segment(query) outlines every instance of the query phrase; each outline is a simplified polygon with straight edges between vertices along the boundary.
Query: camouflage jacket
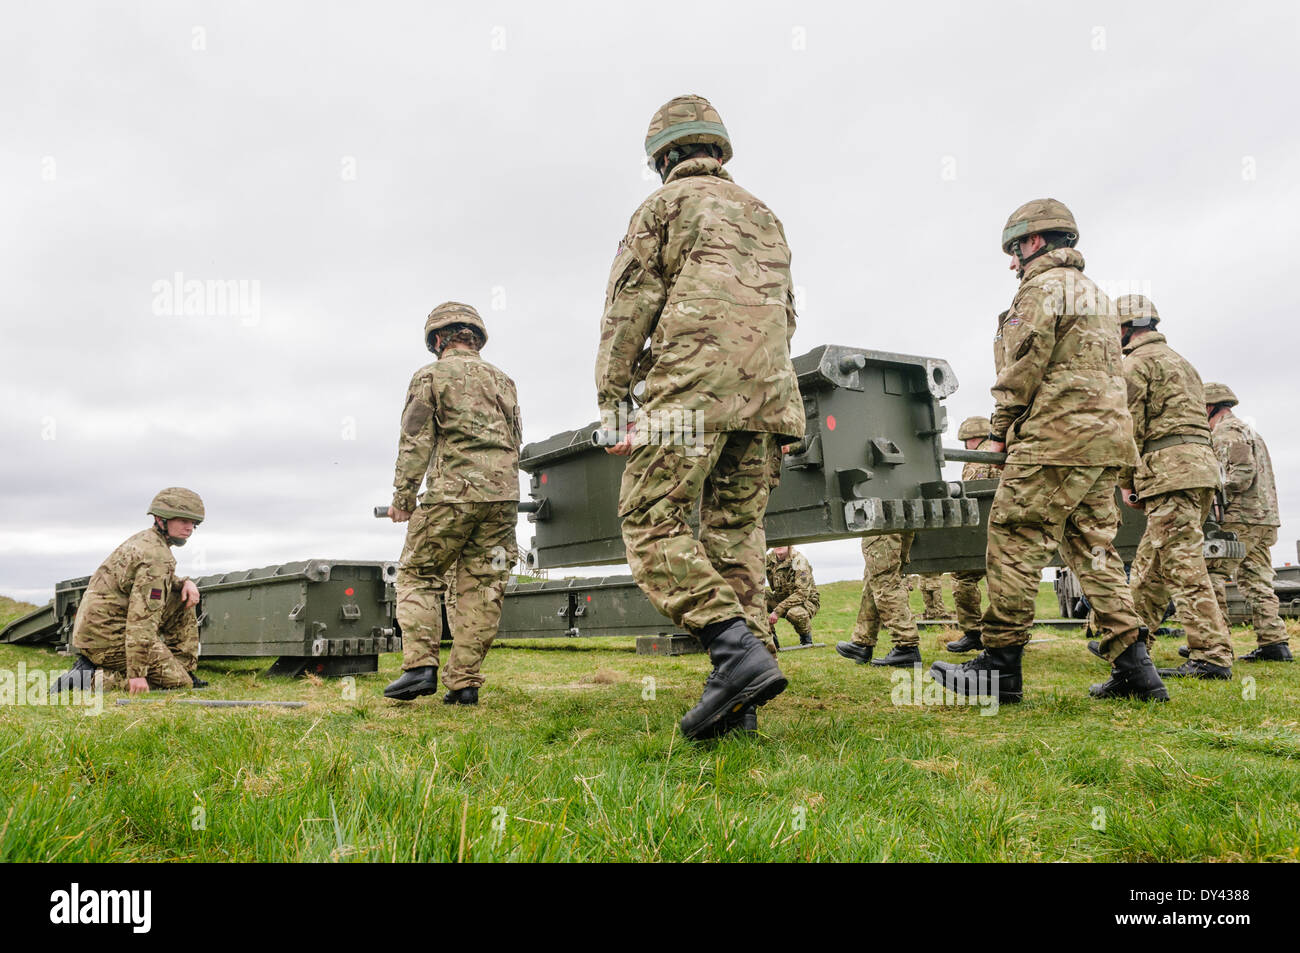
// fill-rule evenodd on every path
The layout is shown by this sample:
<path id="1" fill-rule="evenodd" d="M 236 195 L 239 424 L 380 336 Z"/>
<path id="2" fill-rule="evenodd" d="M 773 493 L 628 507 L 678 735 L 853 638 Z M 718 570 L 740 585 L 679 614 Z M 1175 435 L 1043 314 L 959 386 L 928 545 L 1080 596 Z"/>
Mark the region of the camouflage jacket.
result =
<path id="1" fill-rule="evenodd" d="M 125 643 L 127 679 L 147 677 L 150 648 L 159 638 L 159 626 L 168 597 L 185 581 L 174 576 L 176 561 L 163 534 L 153 526 L 132 536 L 113 551 L 93 575 L 76 613 L 71 643 L 78 650 L 106 649 Z"/>
<path id="2" fill-rule="evenodd" d="M 522 429 L 514 382 L 504 373 L 468 348 L 446 348 L 439 360 L 416 371 L 409 386 L 402 418 L 392 506 L 404 510 L 414 510 L 421 482 L 427 480 L 423 503 L 518 501 L 518 463 Z"/>
<path id="3" fill-rule="evenodd" d="M 1000 479 L 1003 466 L 996 464 L 967 462 L 963 467 L 962 474 L 962 481 L 990 479 Z M 982 450 L 987 450 L 988 440 L 984 439 L 975 449 Z"/>
<path id="4" fill-rule="evenodd" d="M 1122 469 L 1119 480 L 1121 486 L 1134 489 L 1140 499 L 1184 489 L 1217 488 L 1219 484 L 1219 464 L 1211 447 L 1209 426 L 1206 418 L 1202 380 L 1194 367 L 1168 345 L 1165 336 L 1157 332 L 1147 332 L 1140 335 L 1123 349 L 1123 366 L 1135 442 L 1141 456 L 1138 467 Z M 1189 442 L 1148 449 L 1152 443 L 1174 437 L 1187 437 L 1204 443 Z"/>
<path id="5" fill-rule="evenodd" d="M 607 287 L 595 376 L 602 421 L 610 419 L 644 378 L 640 412 L 655 421 L 676 413 L 685 414 L 701 432 L 756 431 L 798 438 L 804 434 L 805 416 L 788 345 L 796 327 L 789 253 L 781 223 L 762 202 L 735 184 L 714 158 L 695 156 L 676 165 L 665 184 L 636 209 L 615 258 Z"/>
<path id="6" fill-rule="evenodd" d="M 1000 374 L 1007 362 L 1004 351 L 1004 333 L 1006 321 L 1010 313 L 1009 309 L 999 314 L 997 321 L 997 330 L 993 342 L 995 375 Z"/>
<path id="7" fill-rule="evenodd" d="M 820 607 L 820 597 L 813 578 L 811 567 L 804 555 L 792 549 L 786 559 L 779 559 L 771 552 L 767 553 L 765 567 L 769 588 L 782 601 L 772 610 L 782 617 L 788 609 L 800 604 L 809 604 Z"/>
<path id="8" fill-rule="evenodd" d="M 1243 421 L 1229 411 L 1216 425 L 1212 435 L 1213 449 L 1223 469 L 1224 496 L 1228 499 L 1223 522 L 1255 525 L 1280 526 L 1280 518 L 1275 480 L 1268 450 L 1261 437 Z"/>
<path id="9" fill-rule="evenodd" d="M 1007 465 L 1106 466 L 1135 466 L 1137 458 L 1127 406 L 1118 327 L 1108 298 L 1083 274 L 1084 258 L 1075 249 L 1063 248 L 1046 253 L 1028 265 L 1003 325 L 1003 366 L 991 391 L 997 405 L 991 417 L 993 434 L 1003 438 L 1008 448 Z"/>

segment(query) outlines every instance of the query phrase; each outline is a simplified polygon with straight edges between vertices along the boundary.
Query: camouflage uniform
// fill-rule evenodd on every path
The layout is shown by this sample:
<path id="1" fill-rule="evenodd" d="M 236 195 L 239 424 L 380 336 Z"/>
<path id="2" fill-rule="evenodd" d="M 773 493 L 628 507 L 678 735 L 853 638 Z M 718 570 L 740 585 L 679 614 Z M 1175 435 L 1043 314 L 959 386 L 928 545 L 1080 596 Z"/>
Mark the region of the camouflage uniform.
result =
<path id="1" fill-rule="evenodd" d="M 1229 410 L 1217 423 L 1212 434 L 1213 448 L 1224 474 L 1224 492 L 1227 502 L 1221 529 L 1235 533 L 1248 553 L 1243 560 L 1211 559 L 1210 572 L 1220 611 L 1227 617 L 1225 583 L 1234 578 L 1251 608 L 1257 641 L 1260 646 L 1289 641 L 1285 625 L 1279 615 L 1279 603 L 1274 587 L 1274 574 L 1270 548 L 1276 542 L 1280 519 L 1276 486 L 1268 449 L 1257 433 Z"/>
<path id="2" fill-rule="evenodd" d="M 1026 264 L 1011 308 L 1001 317 L 995 352 L 1001 368 L 992 391 L 997 405 L 991 418 L 993 435 L 1007 444 L 1008 457 L 991 510 L 986 559 L 990 605 L 982 619 L 982 638 L 986 649 L 1027 644 L 1042 570 L 1059 546 L 1066 564 L 1075 572 L 1099 619 L 1102 654 L 1113 662 L 1138 638 L 1139 625 L 1121 560 L 1112 544 L 1119 518 L 1114 489 L 1119 468 L 1135 466 L 1137 458 L 1125 396 L 1118 328 L 1108 300 L 1083 273 L 1084 259 L 1074 248 L 1055 248 Z"/>
<path id="3" fill-rule="evenodd" d="M 942 583 L 943 574 L 939 573 L 915 574 L 916 586 L 920 589 L 924 610 L 924 619 L 942 619 L 948 617 L 948 611 L 942 599 L 943 590 Z"/>
<path id="4" fill-rule="evenodd" d="M 1119 485 L 1135 490 L 1146 518 L 1146 526 L 1131 568 L 1131 589 L 1136 612 L 1152 633 L 1158 628 L 1172 597 L 1186 632 L 1192 658 L 1230 669 L 1233 655 L 1224 618 L 1215 601 L 1203 553 L 1203 525 L 1210 512 L 1219 477 L 1206 419 L 1202 380 L 1195 369 L 1167 344 L 1164 334 L 1151 330 L 1133 338 L 1123 349 L 1123 366 L 1135 441 L 1142 451 L 1138 467 L 1121 469 Z"/>
<path id="5" fill-rule="evenodd" d="M 125 687 L 128 679 L 146 678 L 151 688 L 171 689 L 191 686 L 200 650 L 196 610 L 184 604 L 180 593 L 185 580 L 174 575 L 176 562 L 163 532 L 152 527 L 133 535 L 116 549 L 94 573 L 77 611 L 71 640 L 74 649 L 104 671 L 105 687 Z"/>
<path id="6" fill-rule="evenodd" d="M 451 655 L 441 674 L 445 685 L 453 690 L 482 686 L 481 664 L 496 635 L 506 586 L 516 557 L 518 458 L 522 429 L 515 386 L 509 377 L 469 348 L 447 347 L 437 361 L 416 371 L 406 395 L 394 484 L 393 508 L 412 511 L 397 576 L 397 620 L 402 632 L 405 670 L 438 665 L 442 623 L 440 599 L 448 572 L 455 571 L 458 597 Z M 416 506 L 417 493 L 427 474 L 426 490 Z"/>
<path id="7" fill-rule="evenodd" d="M 985 576 L 984 570 L 964 570 L 953 573 L 953 595 L 956 611 L 958 628 L 965 632 L 977 631 L 980 627 L 982 610 L 980 582 Z M 1003 468 L 997 464 L 965 463 L 962 473 L 962 481 L 998 479 Z M 974 449 L 985 450 L 988 442 L 986 438 Z"/>
<path id="8" fill-rule="evenodd" d="M 901 565 L 907 561 L 914 533 L 902 533 L 863 537 L 861 544 L 865 565 L 862 599 L 851 639 L 854 644 L 864 647 L 875 647 L 882 623 L 890 631 L 895 647 L 918 646 L 919 634 L 908 603 L 908 591 L 901 572 Z"/>
<path id="9" fill-rule="evenodd" d="M 767 554 L 765 569 L 769 587 L 765 593 L 768 613 L 776 612 L 779 618 L 786 618 L 803 641 L 810 641 L 812 631 L 812 620 L 820 609 L 820 595 L 815 583 L 810 565 L 804 555 L 791 548 L 784 558 L 778 558 L 773 551 Z"/>
<path id="10" fill-rule="evenodd" d="M 762 202 L 735 184 L 716 158 L 697 156 L 679 161 L 659 189 L 636 210 L 616 254 L 608 283 L 596 369 L 598 401 L 606 427 L 626 411 L 634 386 L 645 381 L 634 445 L 623 474 L 619 505 L 628 563 L 637 582 L 656 609 L 690 631 L 743 615 L 752 633 L 772 647 L 764 604 L 764 516 L 769 492 L 779 479 L 781 443 L 804 435 L 804 411 L 788 349 L 795 324 L 788 249 L 780 222 Z M 674 440 L 664 425 L 665 440 L 647 441 L 644 435 L 671 419 L 691 421 L 691 439 Z M 693 537 L 688 522 L 698 501 L 700 509 L 700 538 Z"/>

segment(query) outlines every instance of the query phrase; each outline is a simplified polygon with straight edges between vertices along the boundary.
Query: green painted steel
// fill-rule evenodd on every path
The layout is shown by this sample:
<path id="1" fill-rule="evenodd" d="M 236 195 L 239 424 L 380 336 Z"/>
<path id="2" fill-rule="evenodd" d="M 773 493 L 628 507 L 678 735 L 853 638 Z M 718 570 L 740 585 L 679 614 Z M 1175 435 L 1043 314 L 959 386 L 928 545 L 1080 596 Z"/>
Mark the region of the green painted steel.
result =
<path id="1" fill-rule="evenodd" d="M 532 583 L 513 583 L 508 586 L 498 635 L 500 639 L 609 636 L 667 635 L 678 631 L 672 622 L 654 609 L 629 575 L 593 578 L 580 578 Z"/>
<path id="2" fill-rule="evenodd" d="M 0 630 L 0 643 L 19 644 L 37 644 L 56 640 L 60 628 L 55 612 L 53 599 L 47 605 L 38 608 L 12 621 Z"/>
<path id="3" fill-rule="evenodd" d="M 969 526 L 979 518 L 976 504 L 960 497 L 960 484 L 945 483 L 940 476 L 944 453 L 939 439 L 946 426 L 946 411 L 941 402 L 958 388 L 951 366 L 939 359 L 827 345 L 793 359 L 808 422 L 806 436 L 784 455 L 780 485 L 772 492 L 765 521 L 769 543 L 782 545 L 914 529 Z M 530 502 L 522 507 L 537 528 L 529 554 L 530 565 L 541 568 L 601 565 L 625 562 L 616 504 L 624 461 L 594 444 L 602 435 L 595 423 L 524 447 L 519 466 L 530 474 Z"/>

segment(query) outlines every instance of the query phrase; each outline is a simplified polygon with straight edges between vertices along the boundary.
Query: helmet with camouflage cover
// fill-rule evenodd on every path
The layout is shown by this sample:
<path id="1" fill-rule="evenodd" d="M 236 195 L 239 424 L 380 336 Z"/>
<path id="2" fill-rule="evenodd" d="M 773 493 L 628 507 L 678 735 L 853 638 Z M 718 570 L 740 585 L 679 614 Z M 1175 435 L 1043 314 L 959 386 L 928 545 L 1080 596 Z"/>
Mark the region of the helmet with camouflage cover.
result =
<path id="1" fill-rule="evenodd" d="M 434 333 L 453 325 L 464 325 L 472 328 L 479 334 L 482 344 L 486 343 L 488 337 L 484 323 L 476 310 L 471 306 L 460 302 L 448 301 L 436 306 L 425 321 L 425 339 L 427 348 L 437 353 L 434 348 Z"/>
<path id="2" fill-rule="evenodd" d="M 720 116 L 707 99 L 697 95 L 677 96 L 659 108 L 652 118 L 645 138 L 645 148 L 649 165 L 657 171 L 658 158 L 675 146 L 698 144 L 707 144 L 719 147 L 721 151 L 720 161 L 724 164 L 732 157 L 733 151 L 729 136 Z"/>
<path id="3" fill-rule="evenodd" d="M 1143 295 L 1131 294 L 1118 297 L 1114 303 L 1121 326 L 1130 325 L 1138 328 L 1155 327 L 1159 321 L 1160 317 L 1153 303 Z"/>
<path id="4" fill-rule="evenodd" d="M 202 522 L 205 517 L 204 505 L 198 494 L 191 490 L 180 487 L 171 487 L 158 491 L 146 513 L 166 520 L 177 518 L 193 520 L 196 525 Z"/>
<path id="5" fill-rule="evenodd" d="M 1207 405 L 1222 405 L 1230 407 L 1235 406 L 1239 403 L 1233 391 L 1225 385 L 1217 382 L 1209 382 L 1204 385 L 1204 397 Z"/>
<path id="6" fill-rule="evenodd" d="M 957 433 L 957 438 L 963 440 L 986 437 L 991 432 L 991 422 L 987 417 L 973 416 L 965 419 L 961 424 Z"/>
<path id="7" fill-rule="evenodd" d="M 1078 229 L 1072 214 L 1064 204 L 1052 198 L 1032 200 L 1014 211 L 1008 219 L 1002 233 L 1001 247 L 1005 253 L 1011 254 L 1011 243 L 1037 233 L 1055 231 L 1068 233 L 1067 245 L 1072 248 L 1078 239 Z"/>

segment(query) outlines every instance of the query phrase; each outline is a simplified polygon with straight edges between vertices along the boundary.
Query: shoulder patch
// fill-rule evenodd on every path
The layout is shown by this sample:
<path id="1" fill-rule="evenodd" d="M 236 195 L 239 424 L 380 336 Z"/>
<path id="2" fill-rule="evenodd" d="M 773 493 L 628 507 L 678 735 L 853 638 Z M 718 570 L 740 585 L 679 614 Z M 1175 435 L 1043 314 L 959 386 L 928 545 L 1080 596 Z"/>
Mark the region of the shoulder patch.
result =
<path id="1" fill-rule="evenodd" d="M 151 588 L 149 597 L 150 601 L 158 601 L 162 599 L 163 593 L 161 588 Z"/>

